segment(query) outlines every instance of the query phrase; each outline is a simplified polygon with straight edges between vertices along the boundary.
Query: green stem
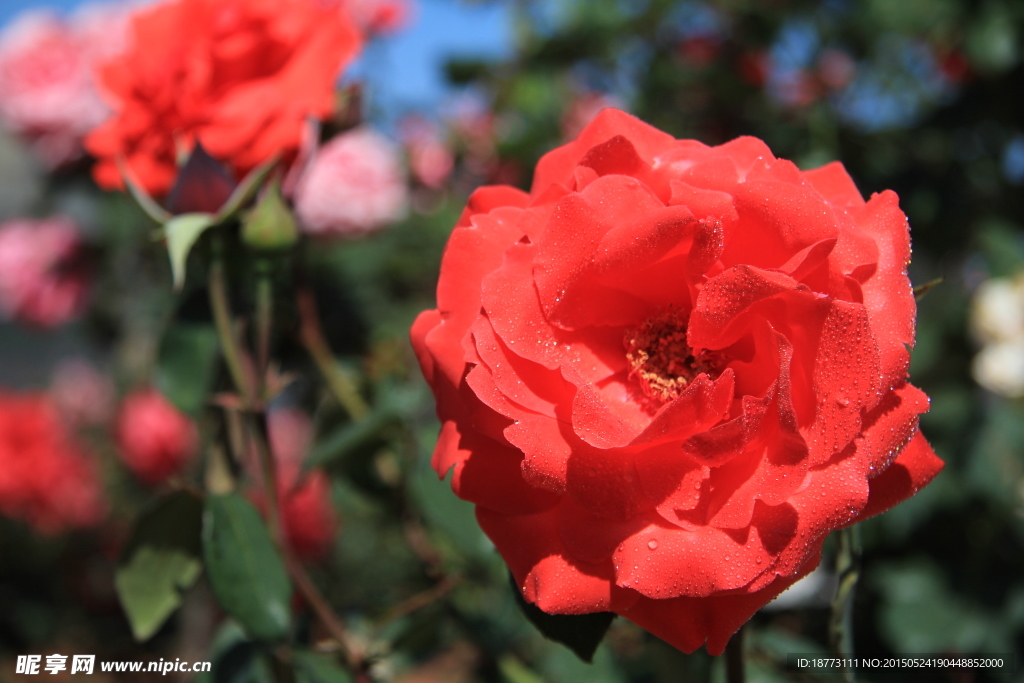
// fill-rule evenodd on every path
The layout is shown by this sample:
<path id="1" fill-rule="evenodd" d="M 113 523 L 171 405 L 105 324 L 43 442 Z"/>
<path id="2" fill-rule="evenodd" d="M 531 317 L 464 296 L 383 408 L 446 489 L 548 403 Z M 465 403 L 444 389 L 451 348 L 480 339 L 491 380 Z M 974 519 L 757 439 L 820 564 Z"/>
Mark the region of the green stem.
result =
<path id="1" fill-rule="evenodd" d="M 257 347 L 257 366 L 258 382 L 261 387 L 265 384 L 267 368 L 269 364 L 272 336 L 273 314 L 273 289 L 272 266 L 268 259 L 262 258 L 257 261 L 257 290 L 256 313 Z M 261 388 L 260 395 L 264 394 Z"/>
<path id="2" fill-rule="evenodd" d="M 266 414 L 261 411 L 250 415 L 251 425 L 251 431 L 259 457 L 267 508 L 267 523 L 273 541 L 284 556 L 288 551 L 281 524 L 280 503 L 278 492 L 276 464 L 269 443 Z"/>
<path id="3" fill-rule="evenodd" d="M 861 552 L 858 527 L 847 527 L 838 532 L 838 550 L 836 560 L 836 572 L 838 579 L 837 592 L 833 602 L 829 623 L 829 636 L 832 649 L 842 660 L 849 660 L 853 655 L 853 636 L 852 631 L 853 599 L 859 575 L 860 556 Z M 847 666 L 844 670 L 844 680 L 848 683 L 855 681 L 855 671 Z"/>
<path id="4" fill-rule="evenodd" d="M 239 393 L 244 407 L 252 407 L 254 396 L 242 359 L 242 354 L 233 327 L 227 291 L 224 262 L 222 253 L 223 245 L 219 239 L 214 239 L 210 266 L 208 287 L 211 307 L 221 350 L 236 389 Z"/>
<path id="5" fill-rule="evenodd" d="M 728 643 L 725 650 L 726 678 L 729 683 L 744 683 L 745 679 L 743 644 L 744 627 L 741 627 L 731 638 Z"/>
<path id="6" fill-rule="evenodd" d="M 307 351 L 313 359 L 332 393 L 353 420 L 359 421 L 369 413 L 369 407 L 359 393 L 357 387 L 343 368 L 339 366 L 327 342 L 320 325 L 318 313 L 313 293 L 307 288 L 300 288 L 297 293 L 297 302 L 301 320 L 300 329 L 301 340 Z"/>

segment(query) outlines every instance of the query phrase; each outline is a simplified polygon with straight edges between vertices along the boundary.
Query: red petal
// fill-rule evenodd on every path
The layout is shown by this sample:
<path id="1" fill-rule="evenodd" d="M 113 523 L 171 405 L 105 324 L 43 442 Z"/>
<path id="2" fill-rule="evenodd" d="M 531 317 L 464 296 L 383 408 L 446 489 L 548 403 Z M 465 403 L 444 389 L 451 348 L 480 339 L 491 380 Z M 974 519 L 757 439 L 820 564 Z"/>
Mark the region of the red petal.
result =
<path id="1" fill-rule="evenodd" d="M 632 605 L 638 597 L 635 593 L 616 587 L 613 581 L 613 568 L 610 561 L 599 563 L 586 563 L 569 557 L 558 532 L 558 508 L 530 515 L 505 515 L 477 506 L 477 518 L 481 527 L 494 544 L 508 565 L 526 600 L 537 605 L 543 611 L 554 614 L 580 614 L 601 611 L 620 611 Z"/>
<path id="2" fill-rule="evenodd" d="M 897 196 L 891 190 L 873 196 L 865 206 L 849 211 L 863 232 L 874 238 L 878 251 L 878 271 L 862 284 L 864 302 L 869 314 L 872 329 L 878 344 L 883 386 L 893 387 L 905 379 L 909 362 L 908 346 L 914 345 L 914 329 L 916 314 L 916 303 L 907 273 L 907 265 L 910 259 L 909 228 L 905 214 L 899 209 Z"/>
<path id="3" fill-rule="evenodd" d="M 881 474 L 870 481 L 870 494 L 867 504 L 858 517 L 849 523 L 855 523 L 881 513 L 914 495 L 934 478 L 944 468 L 944 462 L 937 457 L 923 435 L 918 433 L 901 452 L 893 464 Z"/>
<path id="4" fill-rule="evenodd" d="M 849 206 L 859 206 L 865 203 L 863 198 L 852 179 L 841 162 L 835 161 L 818 168 L 803 172 L 804 178 L 832 205 L 841 208 Z"/>
<path id="5" fill-rule="evenodd" d="M 571 185 L 574 169 L 585 155 L 594 147 L 618 135 L 622 136 L 629 140 L 636 152 L 649 165 L 656 156 L 675 144 L 674 138 L 628 114 L 614 109 L 605 109 L 596 116 L 573 141 L 544 155 L 537 164 L 530 194 L 536 194 L 553 184 Z"/>

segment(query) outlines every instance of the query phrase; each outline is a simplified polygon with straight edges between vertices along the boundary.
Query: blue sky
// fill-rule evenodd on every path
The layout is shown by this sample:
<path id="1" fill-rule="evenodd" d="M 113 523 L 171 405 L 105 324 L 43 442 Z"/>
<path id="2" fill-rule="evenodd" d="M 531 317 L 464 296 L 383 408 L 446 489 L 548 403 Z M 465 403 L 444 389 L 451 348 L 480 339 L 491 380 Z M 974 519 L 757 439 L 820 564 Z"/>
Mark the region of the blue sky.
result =
<path id="1" fill-rule="evenodd" d="M 445 60 L 452 56 L 475 56 L 497 60 L 511 54 L 513 47 L 512 23 L 508 4 L 493 2 L 468 3 L 461 0 L 412 0 L 414 7 L 412 20 L 405 29 L 370 46 L 354 70 L 354 75 L 368 81 L 375 108 L 399 113 L 408 109 L 430 110 L 440 105 L 447 93 L 442 68 Z M 62 11 L 69 11 L 84 3 L 80 0 L 0 0 L 0 26 L 6 25 L 16 15 L 29 8 L 47 7 Z"/>

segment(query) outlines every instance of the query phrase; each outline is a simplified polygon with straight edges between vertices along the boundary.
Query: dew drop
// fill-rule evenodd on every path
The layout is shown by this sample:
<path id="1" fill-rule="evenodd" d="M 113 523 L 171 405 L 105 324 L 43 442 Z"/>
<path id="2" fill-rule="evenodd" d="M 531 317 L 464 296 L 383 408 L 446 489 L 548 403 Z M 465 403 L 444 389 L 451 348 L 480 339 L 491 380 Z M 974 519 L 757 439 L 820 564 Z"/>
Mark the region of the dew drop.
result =
<path id="1" fill-rule="evenodd" d="M 658 546 L 658 541 L 653 539 L 649 541 L 647 545 L 650 550 L 656 550 Z"/>

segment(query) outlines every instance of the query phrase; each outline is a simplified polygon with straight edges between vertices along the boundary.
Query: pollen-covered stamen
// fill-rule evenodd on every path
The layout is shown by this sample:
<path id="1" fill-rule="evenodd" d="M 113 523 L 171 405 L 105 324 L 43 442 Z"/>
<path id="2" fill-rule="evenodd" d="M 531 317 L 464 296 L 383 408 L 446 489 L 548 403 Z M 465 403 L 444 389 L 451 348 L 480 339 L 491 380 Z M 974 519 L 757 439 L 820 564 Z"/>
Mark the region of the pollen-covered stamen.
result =
<path id="1" fill-rule="evenodd" d="M 668 402 L 679 396 L 693 379 L 702 372 L 715 376 L 720 374 L 720 359 L 705 350 L 695 354 L 686 341 L 686 318 L 677 311 L 673 310 L 652 317 L 637 327 L 627 330 L 624 339 L 627 357 L 630 367 L 629 378 L 638 382 L 646 396 L 661 402 Z"/>

